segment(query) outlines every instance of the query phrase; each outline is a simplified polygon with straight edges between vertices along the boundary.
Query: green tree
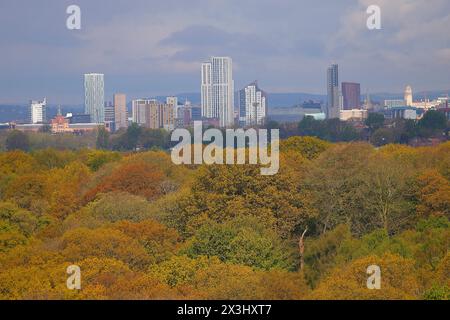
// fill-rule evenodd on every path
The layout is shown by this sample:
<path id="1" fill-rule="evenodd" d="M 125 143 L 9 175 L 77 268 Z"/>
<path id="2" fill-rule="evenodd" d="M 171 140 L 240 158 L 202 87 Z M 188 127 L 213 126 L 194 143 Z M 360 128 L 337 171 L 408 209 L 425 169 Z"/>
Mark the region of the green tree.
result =
<path id="1" fill-rule="evenodd" d="M 365 122 L 366 126 L 368 126 L 370 131 L 373 132 L 374 132 L 378 129 L 383 127 L 385 119 L 384 115 L 379 113 L 369 113 L 368 117 Z"/>
<path id="2" fill-rule="evenodd" d="M 186 251 L 190 257 L 205 256 L 211 257 L 216 255 L 221 261 L 250 266 L 255 268 L 267 270 L 275 268 L 282 269 L 293 270 L 297 264 L 298 259 L 294 258 L 294 251 L 279 239 L 276 233 L 267 229 L 257 218 L 251 217 L 240 217 L 221 224 L 211 222 L 204 225 L 197 231 Z"/>
<path id="3" fill-rule="evenodd" d="M 323 126 L 324 122 L 322 121 L 315 120 L 312 116 L 306 116 L 299 122 L 298 126 L 299 134 L 303 136 L 309 136 L 318 137 L 320 138 L 324 136 L 323 132 L 324 130 Z"/>
<path id="4" fill-rule="evenodd" d="M 134 123 L 132 125 L 127 128 L 125 144 L 125 146 L 128 150 L 132 149 L 131 150 L 136 148 L 138 143 L 139 137 L 142 131 L 138 124 Z"/>
<path id="5" fill-rule="evenodd" d="M 304 258 L 305 264 L 305 269 L 304 271 L 306 280 L 311 287 L 315 287 L 322 277 L 326 275 L 330 270 L 336 266 L 336 257 L 339 251 L 341 244 L 345 241 L 352 238 L 350 228 L 346 225 L 339 225 L 334 229 L 316 238 L 306 241 Z"/>
<path id="6" fill-rule="evenodd" d="M 450 300 L 450 288 L 446 286 L 447 285 L 441 286 L 435 285 L 430 289 L 425 292 L 423 298 L 426 300 Z"/>
<path id="7" fill-rule="evenodd" d="M 441 133 L 447 126 L 447 120 L 443 112 L 432 110 L 427 112 L 426 112 L 422 119 L 419 120 L 418 125 L 421 135 L 425 137 L 429 137 Z"/>
<path id="8" fill-rule="evenodd" d="M 109 163 L 117 161 L 121 159 L 121 155 L 117 152 L 113 152 L 100 150 L 94 150 L 96 151 L 92 151 L 87 154 L 87 163 L 88 167 L 94 171 L 98 171 L 101 167 Z"/>
<path id="9" fill-rule="evenodd" d="M 161 129 L 143 129 L 139 137 L 139 141 L 141 146 L 147 149 L 156 148 L 158 148 L 163 149 L 168 148 L 170 140 L 169 132 L 167 130 Z"/>
<path id="10" fill-rule="evenodd" d="M 413 166 L 402 159 L 396 159 L 395 156 L 380 153 L 372 156 L 367 166 L 361 189 L 364 195 L 364 207 L 366 212 L 372 213 L 371 217 L 376 218 L 374 222 L 376 226 L 384 229 L 386 233 L 391 234 L 403 229 L 410 224 L 415 224 L 417 217 L 415 213 L 414 197 L 416 192 L 414 182 L 414 170 Z"/>
<path id="11" fill-rule="evenodd" d="M 189 192 L 181 195 L 179 199 L 167 205 L 163 210 L 167 212 L 165 219 L 169 225 L 178 229 L 183 236 L 190 236 L 207 218 L 220 223 L 230 220 L 237 216 L 252 216 L 257 217 L 268 227 L 275 229 L 282 238 L 288 238 L 297 231 L 298 227 L 307 221 L 315 212 L 308 207 L 307 193 L 302 192 L 299 182 L 295 179 L 295 175 L 291 172 L 292 168 L 282 168 L 276 176 L 261 176 L 258 166 L 249 165 L 237 166 L 212 165 L 201 167 Z"/>
<path id="12" fill-rule="evenodd" d="M 0 202 L 0 221 L 3 221 L 18 229 L 20 232 L 26 236 L 30 236 L 33 234 L 41 227 L 45 224 L 44 219 L 41 217 L 37 218 L 34 214 L 24 209 L 20 208 L 15 204 L 10 202 Z"/>
<path id="13" fill-rule="evenodd" d="M 6 148 L 8 151 L 19 150 L 25 151 L 29 151 L 30 147 L 30 144 L 28 135 L 18 130 L 12 130 L 8 135 L 6 139 Z"/>
<path id="14" fill-rule="evenodd" d="M 316 158 L 324 151 L 330 146 L 330 144 L 322 140 L 312 137 L 292 137 L 285 140 L 281 141 L 280 149 L 283 153 L 291 150 L 299 153 L 306 158 L 311 160 Z"/>
<path id="15" fill-rule="evenodd" d="M 142 128 L 136 123 L 134 123 L 128 127 L 126 131 L 126 132 L 120 134 L 114 137 L 113 140 L 112 146 L 114 150 L 134 150 L 137 148 L 142 131 Z"/>
<path id="16" fill-rule="evenodd" d="M 74 152 L 70 151 L 58 151 L 54 149 L 50 148 L 45 148 L 47 149 L 42 149 L 31 152 L 33 157 L 37 162 L 39 167 L 45 170 L 49 170 L 55 168 L 62 168 L 71 162 L 76 160 L 76 156 L 77 156 Z"/>
<path id="17" fill-rule="evenodd" d="M 372 135 L 370 139 L 371 143 L 377 147 L 382 146 L 393 143 L 397 140 L 396 139 L 395 134 L 393 130 L 389 128 L 378 128 Z"/>
<path id="18" fill-rule="evenodd" d="M 319 213 L 315 223 L 315 228 L 317 233 L 324 233 L 334 228 L 338 225 L 347 223 L 351 225 L 353 232 L 363 232 L 367 227 L 367 221 L 360 226 L 360 221 L 364 219 L 360 216 L 365 213 L 364 209 L 365 197 L 362 188 L 364 184 L 365 174 L 367 164 L 374 149 L 370 144 L 364 143 L 355 143 L 351 144 L 334 145 L 325 151 L 314 161 L 306 172 L 306 176 L 303 182 L 303 189 L 310 190 L 314 201 L 314 206 Z"/>
<path id="19" fill-rule="evenodd" d="M 108 149 L 109 145 L 109 132 L 103 127 L 99 127 L 97 131 L 97 135 L 96 144 L 97 149 Z"/>

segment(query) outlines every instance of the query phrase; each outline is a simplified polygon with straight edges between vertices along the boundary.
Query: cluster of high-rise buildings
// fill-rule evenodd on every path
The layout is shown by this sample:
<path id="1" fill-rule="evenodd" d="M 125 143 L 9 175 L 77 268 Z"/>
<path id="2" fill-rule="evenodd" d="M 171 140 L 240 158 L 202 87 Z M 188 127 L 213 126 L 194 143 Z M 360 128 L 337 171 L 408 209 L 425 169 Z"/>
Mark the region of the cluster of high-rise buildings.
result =
<path id="1" fill-rule="evenodd" d="M 85 122 L 89 121 L 89 122 L 97 124 L 104 124 L 112 130 L 117 130 L 128 127 L 128 122 L 127 101 L 126 94 L 120 93 L 113 94 L 113 102 L 105 102 L 105 83 L 104 74 L 94 73 L 84 74 L 85 109 L 85 115 L 77 115 L 80 119 L 84 117 Z"/>
<path id="2" fill-rule="evenodd" d="M 362 119 L 367 116 L 367 111 L 362 108 L 361 99 L 361 91 L 359 83 L 349 82 L 345 82 L 339 83 L 339 68 L 337 64 L 332 64 L 327 70 L 327 102 L 325 110 L 325 116 L 330 119 L 334 118 L 338 118 L 345 121 L 351 119 Z"/>
<path id="3" fill-rule="evenodd" d="M 177 99 L 174 99 L 170 96 L 165 103 L 160 102 L 155 99 L 138 99 L 132 101 L 132 122 L 136 123 L 144 127 L 152 129 L 156 129 L 163 128 L 169 131 L 175 129 L 175 122 L 177 103 Z"/>
<path id="4" fill-rule="evenodd" d="M 232 61 L 231 57 L 211 57 L 210 61 L 204 62 L 201 67 L 201 103 L 202 117 L 206 119 L 216 119 L 221 127 L 230 127 L 235 125 L 244 126 L 255 126 L 264 124 L 267 117 L 267 109 L 268 105 L 267 94 L 258 87 L 257 81 L 251 83 L 239 91 L 238 107 L 237 114 L 235 112 L 235 97 Z"/>
<path id="5" fill-rule="evenodd" d="M 57 116 L 49 122 L 54 133 L 65 132 L 81 132 L 93 130 L 100 125 L 105 126 L 110 132 L 126 128 L 132 123 L 151 129 L 164 129 L 170 131 L 176 128 L 192 126 L 194 121 L 202 121 L 208 125 L 220 127 L 232 127 L 237 126 L 244 127 L 264 125 L 268 116 L 268 96 L 259 86 L 256 80 L 238 91 L 236 98 L 233 76 L 233 63 L 230 57 L 213 57 L 201 64 L 201 101 L 200 106 L 193 105 L 188 100 L 180 104 L 177 97 L 168 97 L 163 101 L 145 98 L 131 100 L 130 115 L 127 100 L 127 96 L 122 93 L 115 93 L 111 102 L 105 102 L 105 75 L 98 73 L 84 74 L 84 114 L 68 114 L 63 117 L 59 111 Z M 368 94 L 365 102 L 361 102 L 361 86 L 357 82 L 339 82 L 339 67 L 336 63 L 327 68 L 327 103 L 322 107 L 320 103 L 311 107 L 305 106 L 305 110 L 317 110 L 311 114 L 315 119 L 338 118 L 344 121 L 355 120 L 364 120 L 372 109 L 372 105 Z M 412 88 L 407 86 L 404 93 L 404 99 L 392 100 L 385 100 L 383 108 L 394 117 L 401 117 L 415 119 L 421 111 L 442 106 L 444 102 L 448 107 L 448 97 L 431 101 L 426 99 L 418 102 L 414 102 Z M 30 106 L 28 130 L 37 130 L 47 122 L 46 110 L 47 106 L 47 98 L 42 101 L 31 101 Z"/>
<path id="6" fill-rule="evenodd" d="M 162 102 L 155 99 L 143 98 L 131 100 L 131 115 L 129 116 L 127 104 L 126 95 L 121 93 L 114 94 L 112 102 L 104 103 L 104 76 L 96 74 L 85 74 L 85 113 L 97 123 L 111 124 L 109 127 L 113 130 L 119 130 L 127 127 L 131 123 L 135 123 L 143 127 L 151 129 L 164 129 L 170 131 L 178 127 L 186 127 L 191 125 L 192 121 L 201 120 L 201 111 L 200 107 L 192 106 L 188 100 L 182 105 L 180 105 L 177 97 L 167 97 L 166 101 Z"/>
<path id="7" fill-rule="evenodd" d="M 179 104 L 178 98 L 174 96 L 167 97 L 165 102 L 158 101 L 157 99 L 138 99 L 132 100 L 132 105 L 131 109 L 132 113 L 131 122 L 150 129 L 164 129 L 170 131 L 176 128 L 192 126 L 193 122 L 202 120 L 201 112 L 201 108 L 197 106 L 193 106 L 187 99 L 183 104 Z"/>
<path id="8" fill-rule="evenodd" d="M 85 95 L 85 114 L 89 115 L 91 123 L 112 123 L 110 127 L 116 130 L 127 127 L 130 122 L 152 129 L 165 129 L 170 131 L 178 127 L 186 127 L 192 125 L 193 121 L 201 120 L 209 124 L 221 127 L 232 127 L 236 125 L 245 126 L 255 126 L 264 124 L 267 114 L 267 108 L 268 102 L 266 93 L 260 89 L 256 81 L 247 86 L 239 91 L 238 108 L 235 107 L 235 97 L 232 59 L 228 57 L 211 57 L 210 60 L 201 64 L 201 106 L 194 106 L 188 101 L 180 105 L 177 97 L 167 97 L 166 101 L 162 102 L 155 99 L 136 99 L 131 101 L 131 117 L 128 117 L 126 98 L 125 94 L 115 94 L 112 103 L 105 103 L 104 75 L 94 73 L 85 75 L 84 83 Z"/>
<path id="9" fill-rule="evenodd" d="M 419 119 L 427 110 L 434 109 L 444 111 L 448 109 L 449 97 L 442 97 L 432 100 L 426 98 L 419 101 L 414 101 L 412 87 L 407 85 L 404 91 L 403 99 L 398 99 L 384 100 L 384 103 L 375 111 L 368 95 L 364 103 L 361 102 L 361 91 L 359 83 L 345 82 L 339 83 L 339 68 L 337 64 L 333 64 L 327 70 L 327 102 L 324 116 L 327 118 L 338 118 L 343 121 L 356 120 L 363 120 L 368 116 L 368 112 L 373 111 L 384 113 L 386 118 L 399 118 L 415 120 Z"/>

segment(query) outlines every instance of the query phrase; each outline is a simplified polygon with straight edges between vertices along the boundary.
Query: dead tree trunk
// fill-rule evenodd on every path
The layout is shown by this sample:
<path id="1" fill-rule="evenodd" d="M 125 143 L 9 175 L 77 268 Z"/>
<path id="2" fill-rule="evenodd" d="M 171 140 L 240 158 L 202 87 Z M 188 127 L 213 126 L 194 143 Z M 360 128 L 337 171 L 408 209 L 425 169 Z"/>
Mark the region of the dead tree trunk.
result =
<path id="1" fill-rule="evenodd" d="M 308 230 L 308 228 L 306 228 L 301 236 L 300 240 L 299 241 L 299 245 L 300 263 L 300 270 L 301 272 L 304 268 L 304 248 L 305 250 L 304 239 L 306 234 Z"/>

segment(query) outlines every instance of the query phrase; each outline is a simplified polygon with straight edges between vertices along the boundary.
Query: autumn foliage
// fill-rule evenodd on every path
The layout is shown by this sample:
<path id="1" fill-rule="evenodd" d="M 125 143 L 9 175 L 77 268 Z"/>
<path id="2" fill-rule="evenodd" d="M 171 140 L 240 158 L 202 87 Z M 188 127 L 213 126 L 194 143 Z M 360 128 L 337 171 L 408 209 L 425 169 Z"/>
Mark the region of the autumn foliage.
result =
<path id="1" fill-rule="evenodd" d="M 364 142 L 333 144 L 309 137 L 293 137 L 281 142 L 280 171 L 276 176 L 262 176 L 258 167 L 250 165 L 175 166 L 171 161 L 170 155 L 162 151 L 126 153 L 81 149 L 77 151 L 36 150 L 31 152 L 15 151 L 0 153 L 0 299 L 450 299 L 450 183 L 450 143 L 421 148 L 390 145 L 377 149 Z M 382 271 L 382 290 L 369 290 L 366 285 L 368 265 L 378 265 Z M 82 290 L 68 290 L 66 268 L 71 265 L 79 265 L 82 272 Z M 304 233 L 304 251 L 300 257 L 299 238 Z"/>

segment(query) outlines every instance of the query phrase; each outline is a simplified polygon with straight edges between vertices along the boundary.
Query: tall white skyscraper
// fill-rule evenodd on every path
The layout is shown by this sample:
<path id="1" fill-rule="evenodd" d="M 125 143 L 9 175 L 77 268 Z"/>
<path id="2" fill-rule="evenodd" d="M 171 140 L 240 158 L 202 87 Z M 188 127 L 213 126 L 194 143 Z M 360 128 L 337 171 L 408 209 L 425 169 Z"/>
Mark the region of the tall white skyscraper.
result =
<path id="1" fill-rule="evenodd" d="M 232 73 L 232 59 L 229 57 L 212 57 L 211 61 L 203 63 L 201 69 L 201 79 L 202 77 L 201 92 L 202 116 L 206 118 L 218 118 L 221 127 L 230 127 L 234 125 L 234 83 Z"/>
<path id="2" fill-rule="evenodd" d="M 90 115 L 92 123 L 102 123 L 105 121 L 104 98 L 104 74 L 91 73 L 91 74 L 84 74 L 85 100 L 85 113 Z"/>
<path id="3" fill-rule="evenodd" d="M 239 92 L 239 121 L 241 125 L 260 125 L 264 124 L 265 119 L 267 115 L 267 97 L 266 93 L 259 88 L 256 81 L 247 86 Z"/>
<path id="4" fill-rule="evenodd" d="M 45 97 L 43 101 L 31 101 L 30 104 L 30 118 L 29 122 L 32 124 L 46 123 L 46 104 L 47 102 Z"/>

